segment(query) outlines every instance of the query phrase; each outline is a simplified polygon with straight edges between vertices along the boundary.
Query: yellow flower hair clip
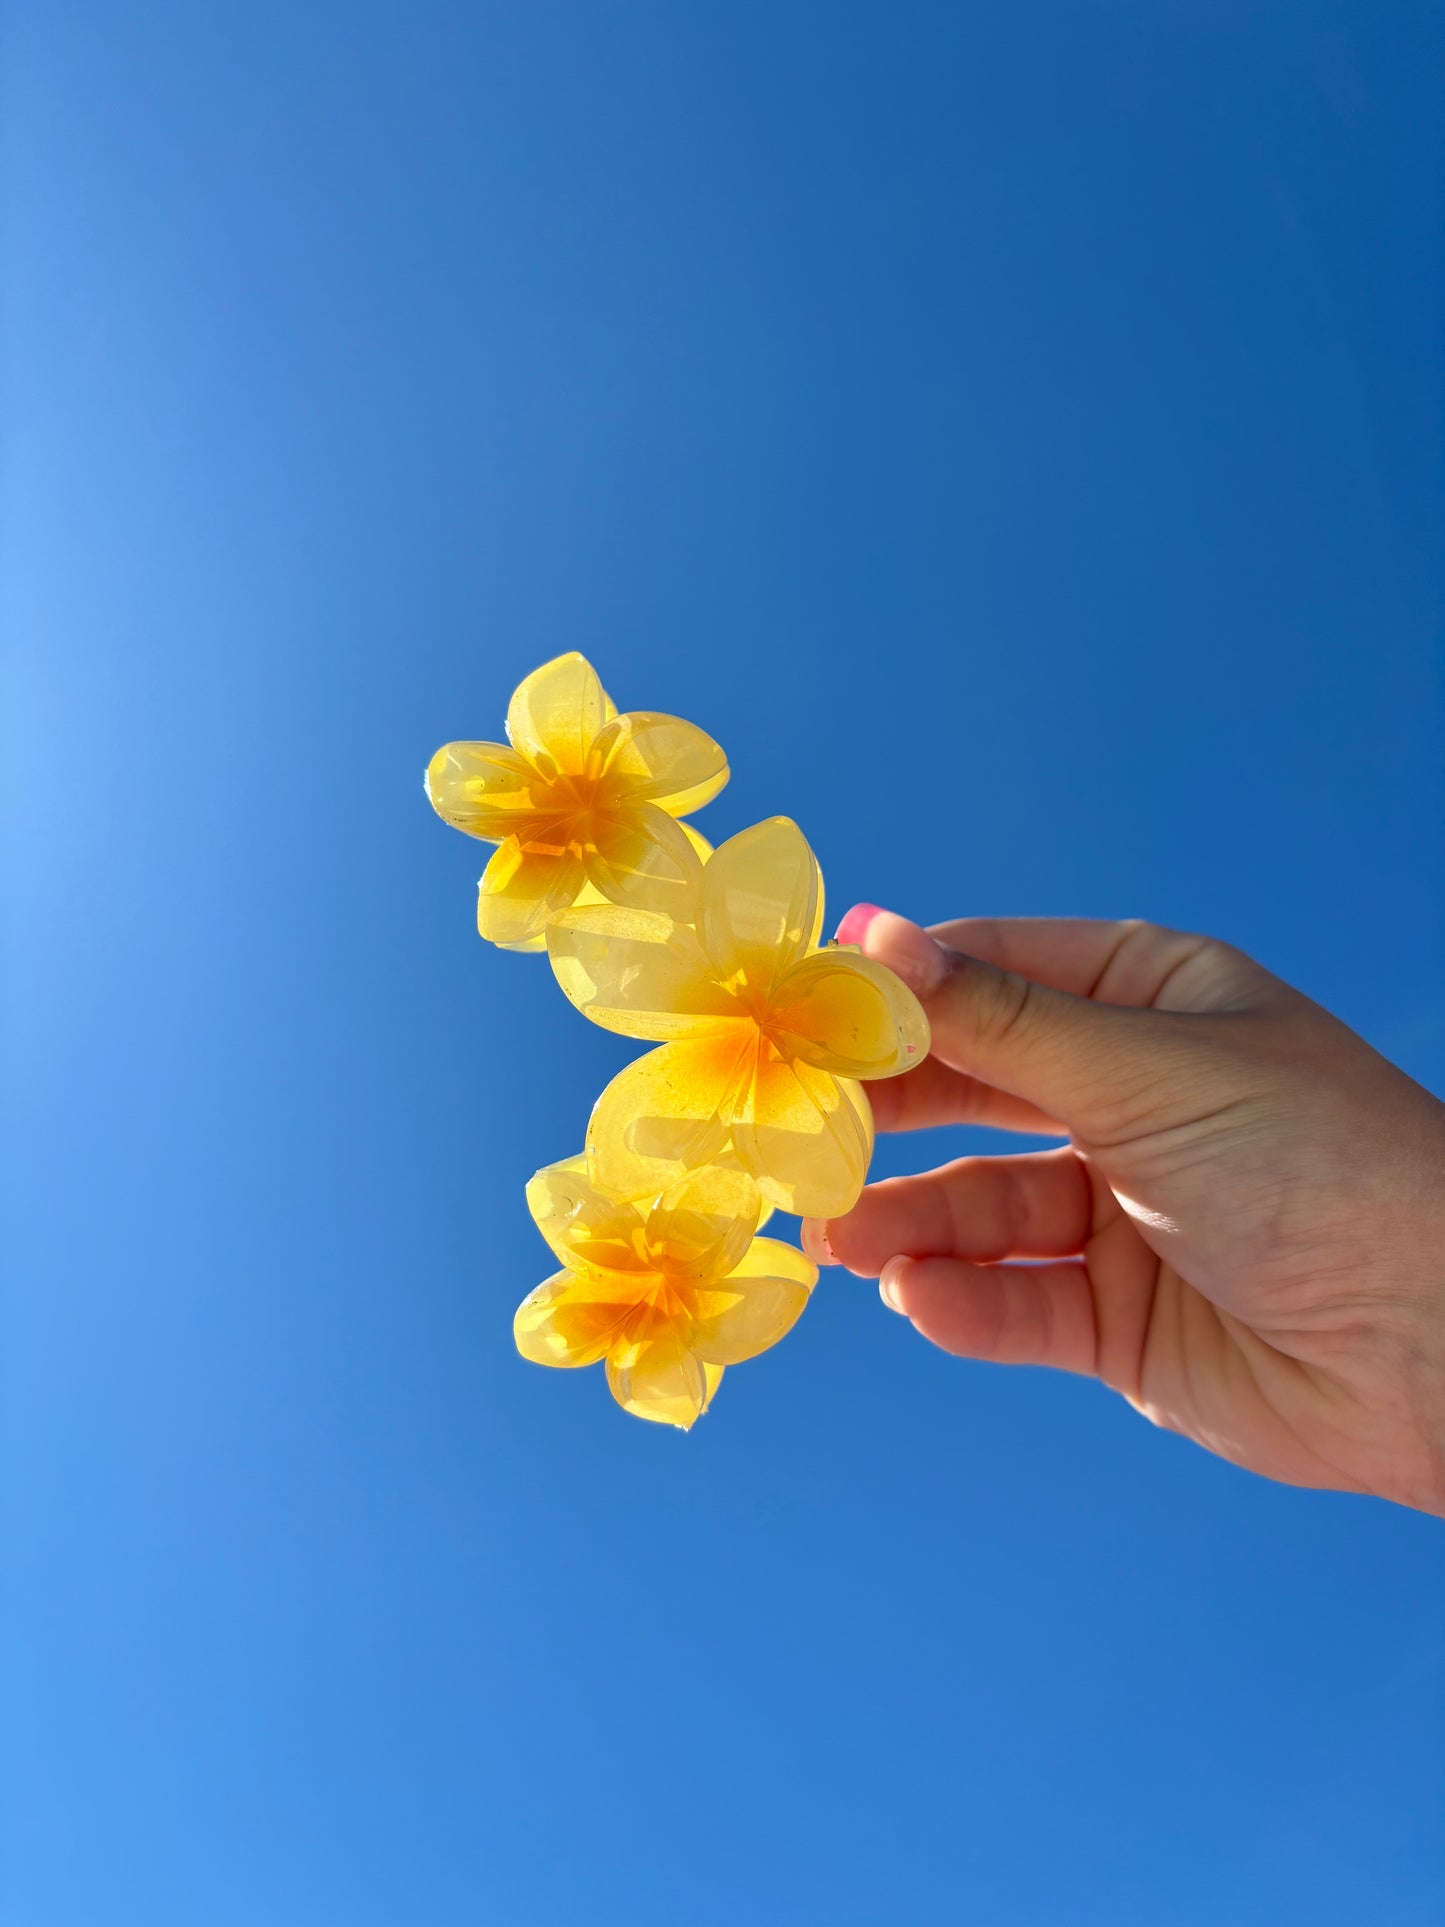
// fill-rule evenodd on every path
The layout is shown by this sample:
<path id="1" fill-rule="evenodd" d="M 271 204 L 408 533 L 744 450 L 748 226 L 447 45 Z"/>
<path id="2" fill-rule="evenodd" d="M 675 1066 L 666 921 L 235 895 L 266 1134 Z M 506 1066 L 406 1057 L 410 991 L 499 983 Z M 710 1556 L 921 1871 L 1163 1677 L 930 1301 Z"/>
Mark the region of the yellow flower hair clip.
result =
<path id="1" fill-rule="evenodd" d="M 913 994 L 890 972 L 849 946 L 822 943 L 823 885 L 817 861 L 797 825 L 779 817 L 739 833 L 714 851 L 680 818 L 714 797 L 729 775 L 723 750 L 694 725 L 655 713 L 618 714 L 589 663 L 570 653 L 533 672 L 513 694 L 506 723 L 511 746 L 454 742 L 436 753 L 427 772 L 427 793 L 439 814 L 462 831 L 500 844 L 479 885 L 480 934 L 506 948 L 547 951 L 560 988 L 597 1025 L 659 1045 L 614 1077 L 592 1111 L 584 1155 L 543 1169 L 527 1188 L 531 1214 L 565 1268 L 528 1295 L 515 1316 L 514 1337 L 524 1358 L 566 1367 L 604 1361 L 613 1396 L 634 1415 L 687 1428 L 707 1409 L 725 1367 L 755 1356 L 787 1333 L 807 1303 L 817 1271 L 797 1249 L 756 1233 L 773 1205 L 806 1216 L 839 1217 L 858 1201 L 871 1156 L 874 1124 L 862 1081 L 896 1075 L 921 1062 L 929 1049 L 928 1021 Z"/>
<path id="2" fill-rule="evenodd" d="M 642 1203 L 617 1199 L 591 1181 L 585 1158 L 573 1158 L 538 1172 L 527 1188 L 527 1202 L 538 1227 L 564 1267 L 525 1298 L 514 1319 L 514 1337 L 522 1357 L 547 1366 L 581 1366 L 605 1360 L 608 1385 L 621 1406 L 638 1416 L 688 1428 L 706 1410 L 725 1367 L 754 1357 L 781 1339 L 801 1315 L 817 1278 L 816 1268 L 800 1251 L 780 1241 L 755 1235 L 763 1200 L 744 1171 L 720 1165 L 693 1172 L 669 1193 Z"/>
<path id="3" fill-rule="evenodd" d="M 671 716 L 637 712 L 619 715 L 591 665 L 579 654 L 569 652 L 535 671 L 513 693 L 505 722 L 510 747 L 486 742 L 453 742 L 438 750 L 426 772 L 426 791 L 439 816 L 464 833 L 500 844 L 479 883 L 478 926 L 482 937 L 510 949 L 540 950 L 548 921 L 586 892 L 594 899 L 677 913 L 690 903 L 704 846 L 676 820 L 705 805 L 728 781 L 728 761 L 719 746 L 695 726 Z"/>
<path id="4" fill-rule="evenodd" d="M 721 846 L 704 865 L 696 923 L 604 905 L 567 911 L 548 928 L 547 948 L 561 988 L 591 1020 L 610 1030 L 662 1044 L 619 1074 L 597 1100 L 586 1149 L 595 1180 L 624 1195 L 658 1192 L 730 1150 L 778 1207 L 801 1216 L 834 1217 L 851 1210 L 861 1191 L 872 1149 L 872 1114 L 858 1080 L 892 1076 L 923 1060 L 929 1045 L 928 1023 L 914 995 L 887 969 L 850 949 L 819 945 L 823 914 L 823 882 L 815 857 L 795 823 L 780 817 L 743 832 Z"/>

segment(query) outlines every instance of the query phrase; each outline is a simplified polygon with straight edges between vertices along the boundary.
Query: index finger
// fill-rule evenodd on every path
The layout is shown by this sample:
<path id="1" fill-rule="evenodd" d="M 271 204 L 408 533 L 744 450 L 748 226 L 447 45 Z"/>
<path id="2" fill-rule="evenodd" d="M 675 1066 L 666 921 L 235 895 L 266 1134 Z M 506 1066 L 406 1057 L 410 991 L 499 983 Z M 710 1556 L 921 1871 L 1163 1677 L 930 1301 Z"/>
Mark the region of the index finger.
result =
<path id="1" fill-rule="evenodd" d="M 1256 999 L 1281 988 L 1268 972 L 1243 952 L 1222 941 L 1136 919 L 1117 920 L 1033 917 L 977 917 L 950 920 L 931 927 L 931 934 L 949 948 L 1050 989 L 1092 1001 L 1130 1008 L 1184 1011 L 1219 1008 L 1224 1000 Z"/>
<path id="2" fill-rule="evenodd" d="M 1080 997 L 1133 1005 L 1151 1003 L 1166 975 L 1201 947 L 1204 940 L 1136 919 L 1121 920 L 1037 917 L 966 917 L 929 926 L 931 935 L 952 949 L 1045 986 Z"/>

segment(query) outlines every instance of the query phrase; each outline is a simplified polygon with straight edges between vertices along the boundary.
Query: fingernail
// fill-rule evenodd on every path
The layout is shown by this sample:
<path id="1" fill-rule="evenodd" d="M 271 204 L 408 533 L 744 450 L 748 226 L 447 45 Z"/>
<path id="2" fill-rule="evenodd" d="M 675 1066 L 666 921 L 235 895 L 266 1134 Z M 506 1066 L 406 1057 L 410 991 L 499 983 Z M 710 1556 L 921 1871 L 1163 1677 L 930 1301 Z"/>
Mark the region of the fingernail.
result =
<path id="1" fill-rule="evenodd" d="M 886 1263 L 879 1278 L 879 1289 L 882 1300 L 893 1311 L 898 1312 L 902 1310 L 898 1289 L 903 1262 L 902 1258 L 893 1258 Z"/>
<path id="2" fill-rule="evenodd" d="M 926 996 L 938 986 L 944 976 L 948 953 L 922 926 L 891 913 L 879 912 L 868 955 L 886 965 L 919 996 Z"/>
<path id="3" fill-rule="evenodd" d="M 825 1221 L 808 1219 L 803 1222 L 801 1230 L 801 1241 L 805 1254 L 818 1264 L 834 1265 L 838 1263 L 827 1236 L 827 1226 Z"/>
<path id="4" fill-rule="evenodd" d="M 844 916 L 836 930 L 835 941 L 842 944 L 862 944 L 869 925 L 882 913 L 881 907 L 870 903 L 860 903 L 853 906 Z"/>

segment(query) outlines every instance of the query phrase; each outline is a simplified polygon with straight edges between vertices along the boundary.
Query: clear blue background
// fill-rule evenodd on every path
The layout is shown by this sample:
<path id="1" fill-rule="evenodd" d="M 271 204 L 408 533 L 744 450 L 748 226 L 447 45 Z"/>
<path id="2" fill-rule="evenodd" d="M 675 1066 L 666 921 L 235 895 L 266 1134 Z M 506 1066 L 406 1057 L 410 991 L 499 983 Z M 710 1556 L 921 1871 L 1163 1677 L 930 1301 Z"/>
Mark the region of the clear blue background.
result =
<path id="1" fill-rule="evenodd" d="M 19 0 L 7 53 L 6 749 L 12 835 L 8 1126 L 6 1927 L 577 1927 L 578 1923 L 1433 1924 L 1445 1910 L 1445 1539 L 1438 1524 L 1370 1502 L 1270 1488 L 1149 1427 L 1092 1383 L 952 1362 L 836 1274 L 785 1347 L 739 1372 L 690 1438 L 627 1420 L 594 1375 L 538 1372 L 512 1354 L 512 1306 L 550 1266 L 520 1197 L 532 1168 L 578 1147 L 592 1095 L 629 1052 L 564 1005 L 543 963 L 485 951 L 471 925 L 482 852 L 433 818 L 419 778 L 443 739 L 496 734 L 514 681 L 560 649 L 584 649 L 623 705 L 681 711 L 729 745 L 737 775 L 700 822 L 714 837 L 785 811 L 814 839 L 836 913 L 863 896 L 924 916 L 1007 911 L 1141 915 L 1229 936 L 1333 1007 L 1424 1081 L 1445 1089 L 1441 654 L 1443 9 L 1437 4 L 902 4 L 111 5 Z M 897 1170 L 952 1149 L 940 1135 L 880 1153 Z"/>

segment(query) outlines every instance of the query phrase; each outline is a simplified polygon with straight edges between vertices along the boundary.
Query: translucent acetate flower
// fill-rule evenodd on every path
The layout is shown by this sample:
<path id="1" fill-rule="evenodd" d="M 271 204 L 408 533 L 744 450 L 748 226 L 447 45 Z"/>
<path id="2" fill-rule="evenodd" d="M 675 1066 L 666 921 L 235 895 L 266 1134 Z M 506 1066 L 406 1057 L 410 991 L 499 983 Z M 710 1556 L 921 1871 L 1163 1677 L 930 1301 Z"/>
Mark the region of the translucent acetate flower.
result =
<path id="1" fill-rule="evenodd" d="M 859 1080 L 892 1076 L 922 1061 L 929 1047 L 928 1023 L 915 997 L 893 974 L 850 947 L 820 946 L 824 894 L 818 863 L 795 823 L 776 817 L 723 843 L 705 864 L 696 924 L 611 905 L 577 907 L 549 926 L 547 942 L 553 968 L 566 995 L 602 1027 L 662 1044 L 618 1074 L 599 1099 L 589 1127 L 587 1153 L 594 1180 L 619 1196 L 658 1193 L 727 1152 L 752 1174 L 768 1199 L 787 1211 L 828 1218 L 851 1210 L 863 1185 L 872 1148 L 872 1116 Z"/>
<path id="2" fill-rule="evenodd" d="M 507 949 L 540 950 L 548 921 L 580 900 L 629 905 L 681 917 L 693 916 L 700 873 L 700 840 L 677 820 L 713 798 L 728 778 L 723 750 L 701 730 L 675 717 L 645 712 L 618 713 L 588 661 L 572 652 L 548 663 L 526 678 L 511 698 L 506 725 L 511 747 L 481 742 L 451 742 L 436 753 L 427 769 L 426 790 L 435 810 L 456 829 L 499 845 L 480 882 L 477 923 L 482 936 Z"/>
<path id="3" fill-rule="evenodd" d="M 691 1174 L 664 1196 L 645 1202 L 620 1202 L 598 1190 L 582 1156 L 542 1169 L 526 1189 L 531 1214 L 564 1268 L 529 1294 L 515 1314 L 514 1335 L 519 1352 L 534 1363 L 578 1367 L 605 1360 L 608 1384 L 619 1403 L 636 1416 L 688 1429 L 707 1407 L 726 1366 L 752 1358 L 785 1336 L 805 1307 L 818 1273 L 800 1251 L 755 1233 L 764 1201 L 746 1172 L 726 1164 Z"/>

